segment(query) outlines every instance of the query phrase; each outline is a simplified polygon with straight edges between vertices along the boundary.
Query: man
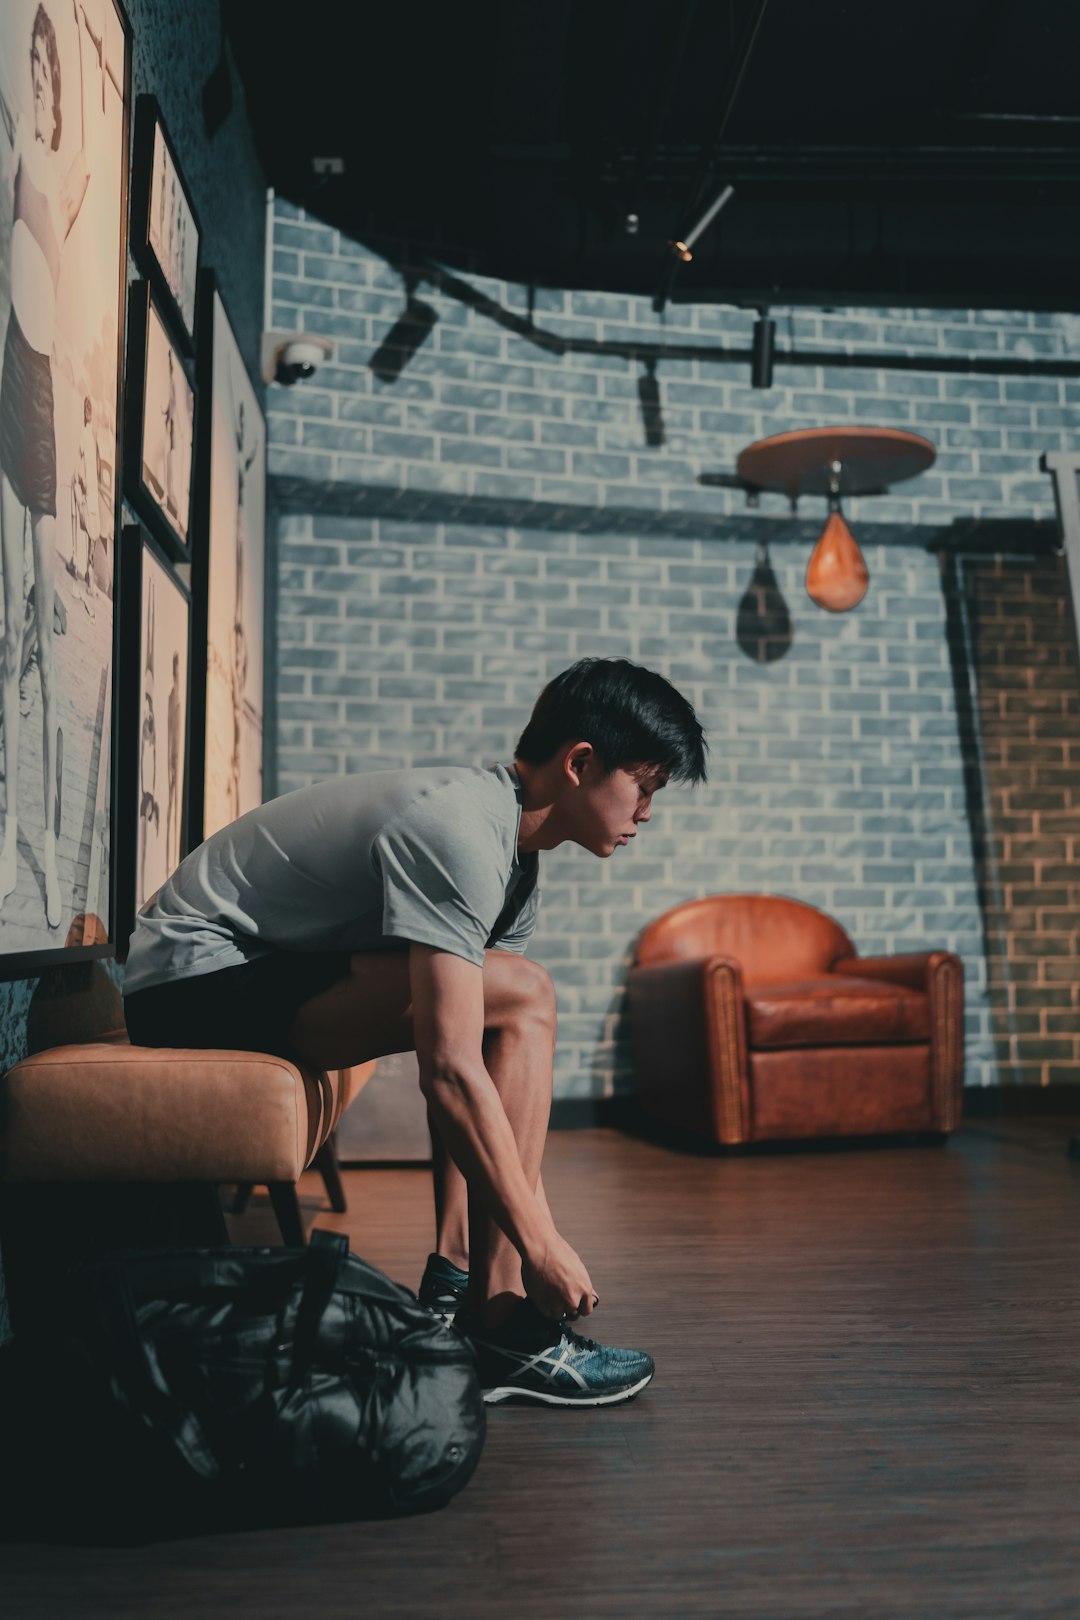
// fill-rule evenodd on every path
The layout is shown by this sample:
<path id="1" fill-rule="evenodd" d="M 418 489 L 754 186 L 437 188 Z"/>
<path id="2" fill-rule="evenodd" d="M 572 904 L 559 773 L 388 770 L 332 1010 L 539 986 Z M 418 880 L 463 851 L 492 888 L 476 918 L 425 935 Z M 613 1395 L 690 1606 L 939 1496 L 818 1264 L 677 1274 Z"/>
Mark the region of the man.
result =
<path id="1" fill-rule="evenodd" d="M 583 658 L 542 690 L 510 764 L 482 768 L 436 767 L 334 779 L 283 796 L 239 818 L 189 855 L 136 920 L 125 978 L 125 1009 L 134 1042 L 270 1049 L 321 1067 L 344 1066 L 415 1048 L 433 1132 L 437 1237 L 419 1297 L 448 1314 L 475 1345 L 486 1400 L 524 1398 L 552 1404 L 608 1404 L 634 1396 L 653 1377 L 653 1361 L 641 1351 L 607 1349 L 573 1333 L 565 1324 L 591 1313 L 598 1301 L 585 1263 L 556 1230 L 539 1175 L 550 1109 L 556 1019 L 554 989 L 546 971 L 522 958 L 538 912 L 538 854 L 570 840 L 606 860 L 650 819 L 653 795 L 669 780 L 705 781 L 705 740 L 691 706 L 662 676 L 625 660 Z"/>

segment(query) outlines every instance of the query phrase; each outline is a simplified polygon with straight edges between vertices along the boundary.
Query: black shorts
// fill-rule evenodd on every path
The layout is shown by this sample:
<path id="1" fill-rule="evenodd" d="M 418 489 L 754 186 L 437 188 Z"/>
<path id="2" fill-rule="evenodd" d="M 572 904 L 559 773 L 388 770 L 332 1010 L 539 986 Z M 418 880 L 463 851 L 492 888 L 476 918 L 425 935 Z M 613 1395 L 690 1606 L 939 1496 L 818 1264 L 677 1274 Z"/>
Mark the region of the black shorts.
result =
<path id="1" fill-rule="evenodd" d="M 273 951 L 250 962 L 132 992 L 124 998 L 125 1019 L 132 1044 L 143 1046 L 246 1050 L 269 1053 L 294 1062 L 300 1061 L 289 1041 L 289 1032 L 299 1007 L 350 973 L 350 954 L 344 951 L 328 952 Z"/>
<path id="2" fill-rule="evenodd" d="M 30 346 L 12 309 L 9 315 L 0 379 L 0 465 L 19 500 L 32 513 L 56 516 L 56 461 L 53 384 L 50 358 Z"/>

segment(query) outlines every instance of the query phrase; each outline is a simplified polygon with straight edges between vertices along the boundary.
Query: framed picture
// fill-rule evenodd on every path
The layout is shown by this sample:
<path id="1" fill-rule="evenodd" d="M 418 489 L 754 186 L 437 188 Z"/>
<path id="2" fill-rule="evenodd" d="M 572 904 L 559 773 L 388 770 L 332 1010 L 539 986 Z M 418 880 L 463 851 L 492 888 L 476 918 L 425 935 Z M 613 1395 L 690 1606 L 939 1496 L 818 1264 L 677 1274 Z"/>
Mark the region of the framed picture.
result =
<path id="1" fill-rule="evenodd" d="M 177 327 L 179 340 L 188 354 L 192 351 L 196 328 L 197 277 L 201 235 L 198 219 L 171 143 L 166 132 L 157 99 L 150 95 L 140 95 L 136 100 L 132 188 L 132 250 L 138 264 L 152 283 L 171 324 Z"/>
<path id="2" fill-rule="evenodd" d="M 191 622 L 190 595 L 153 539 L 139 526 L 128 526 L 122 535 L 120 605 L 117 802 L 117 956 L 124 960 L 137 911 L 175 869 L 183 855 Z"/>
<path id="3" fill-rule="evenodd" d="M 127 263 L 127 190 L 131 33 L 117 0 L 8 0 L 0 9 L 0 464 L 3 475 L 0 533 L 4 649 L 0 739 L 2 825 L 0 829 L 0 976 L 21 977 L 67 960 L 113 954 L 111 851 L 115 539 L 120 511 L 119 443 L 123 302 Z"/>
<path id="4" fill-rule="evenodd" d="M 199 471 L 192 557 L 193 645 L 200 649 L 200 668 L 193 671 L 193 716 L 189 835 L 192 846 L 262 801 L 263 741 L 263 647 L 266 450 L 265 420 L 211 270 L 200 277 L 197 379 L 199 394 L 197 461 Z"/>
<path id="5" fill-rule="evenodd" d="M 180 353 L 168 332 L 146 282 L 134 283 L 129 291 L 127 380 L 125 402 L 125 491 L 132 505 L 176 561 L 188 559 L 194 437 L 195 394 Z"/>

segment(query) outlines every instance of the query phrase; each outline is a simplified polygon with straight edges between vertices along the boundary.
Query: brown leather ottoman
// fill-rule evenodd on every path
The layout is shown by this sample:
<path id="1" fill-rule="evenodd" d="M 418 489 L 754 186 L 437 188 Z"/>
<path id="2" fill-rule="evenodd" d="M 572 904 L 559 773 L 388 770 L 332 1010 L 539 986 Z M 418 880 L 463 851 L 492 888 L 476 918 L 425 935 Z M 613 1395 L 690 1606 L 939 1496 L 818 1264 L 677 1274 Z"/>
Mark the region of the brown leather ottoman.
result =
<path id="1" fill-rule="evenodd" d="M 13 1322 L 28 1300 L 56 1287 L 57 1268 L 115 1247 L 227 1242 L 227 1233 L 218 1193 L 219 1183 L 266 1184 L 287 1241 L 302 1241 L 294 1184 L 315 1158 L 373 1065 L 322 1072 L 258 1052 L 136 1047 L 124 1041 L 103 1041 L 47 1048 L 14 1064 L 0 1082 L 0 1246 Z"/>

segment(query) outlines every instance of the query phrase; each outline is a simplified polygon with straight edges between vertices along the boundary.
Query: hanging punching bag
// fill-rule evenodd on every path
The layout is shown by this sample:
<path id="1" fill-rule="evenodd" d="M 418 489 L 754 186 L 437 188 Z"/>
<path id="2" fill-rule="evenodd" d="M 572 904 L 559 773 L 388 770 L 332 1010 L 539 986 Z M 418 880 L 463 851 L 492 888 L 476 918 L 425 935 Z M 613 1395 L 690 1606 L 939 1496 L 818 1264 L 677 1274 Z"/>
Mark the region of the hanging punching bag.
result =
<path id="1" fill-rule="evenodd" d="M 826 524 L 808 562 L 805 583 L 808 594 L 817 605 L 831 612 L 842 612 L 855 608 L 865 595 L 869 584 L 867 565 L 838 505 L 830 513 Z"/>

